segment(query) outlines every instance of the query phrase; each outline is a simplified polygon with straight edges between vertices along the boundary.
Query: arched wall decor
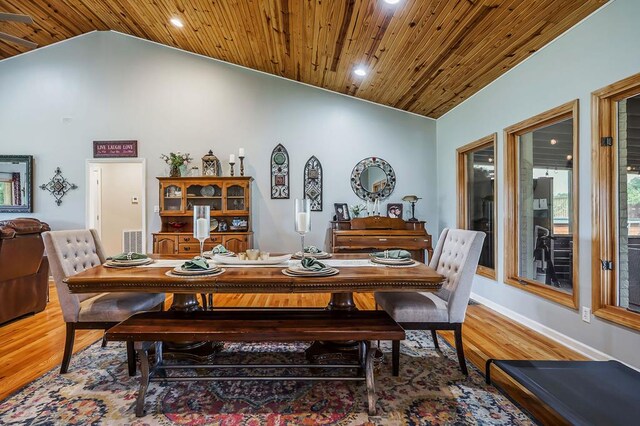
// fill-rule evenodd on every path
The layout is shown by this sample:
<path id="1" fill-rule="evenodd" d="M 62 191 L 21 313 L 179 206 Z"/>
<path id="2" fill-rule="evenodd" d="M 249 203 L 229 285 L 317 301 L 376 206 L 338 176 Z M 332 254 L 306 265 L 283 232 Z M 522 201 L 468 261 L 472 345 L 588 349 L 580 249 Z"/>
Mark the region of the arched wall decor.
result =
<path id="1" fill-rule="evenodd" d="M 323 207 L 323 175 L 322 166 L 319 160 L 313 155 L 306 163 L 304 169 L 304 197 L 311 201 L 311 211 L 322 211 Z"/>
<path id="2" fill-rule="evenodd" d="M 272 152 L 271 159 L 271 199 L 290 199 L 289 182 L 289 156 L 287 150 L 282 144 L 278 144 Z"/>

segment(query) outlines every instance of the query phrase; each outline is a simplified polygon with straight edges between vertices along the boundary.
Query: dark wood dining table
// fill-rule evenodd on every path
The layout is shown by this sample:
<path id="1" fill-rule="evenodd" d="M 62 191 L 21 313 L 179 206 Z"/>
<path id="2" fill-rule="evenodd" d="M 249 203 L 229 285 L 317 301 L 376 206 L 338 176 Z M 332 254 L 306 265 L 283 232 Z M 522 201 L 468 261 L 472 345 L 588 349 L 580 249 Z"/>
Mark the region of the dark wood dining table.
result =
<path id="1" fill-rule="evenodd" d="M 226 271 L 217 276 L 183 277 L 166 275 L 171 267 L 149 267 L 111 268 L 101 265 L 88 269 L 65 279 L 71 293 L 135 292 L 162 293 L 173 293 L 173 300 L 170 310 L 177 311 L 197 311 L 202 309 L 197 298 L 197 294 L 246 293 L 332 293 L 326 309 L 335 310 L 357 310 L 352 293 L 357 292 L 437 291 L 445 278 L 423 262 L 411 267 L 388 267 L 364 263 L 364 265 L 339 267 L 339 274 L 327 277 L 291 277 L 281 273 L 285 266 L 273 267 L 228 267 L 221 265 Z M 318 343 L 309 348 L 307 353 L 311 356 L 334 351 L 335 347 L 328 349 L 327 345 Z M 332 260 L 367 259 L 367 254 L 333 254 Z M 188 255 L 183 256 L 151 255 L 156 260 L 176 260 L 193 258 Z"/>
<path id="2" fill-rule="evenodd" d="M 197 294 L 214 293 L 332 293 L 329 309 L 354 309 L 353 292 L 418 291 L 436 291 L 441 287 L 444 277 L 425 264 L 420 263 L 412 267 L 388 267 L 372 265 L 339 267 L 339 274 L 328 277 L 290 277 L 281 273 L 285 266 L 275 267 L 224 267 L 226 272 L 215 276 L 187 277 L 167 276 L 170 267 L 149 267 L 109 268 L 102 265 L 88 269 L 65 279 L 71 293 L 135 292 L 160 293 L 174 293 L 174 299 L 171 309 L 185 311 L 198 307 Z M 332 260 L 366 259 L 368 255 L 358 254 L 334 254 Z M 193 256 L 183 256 L 151 255 L 158 260 L 188 259 Z"/>

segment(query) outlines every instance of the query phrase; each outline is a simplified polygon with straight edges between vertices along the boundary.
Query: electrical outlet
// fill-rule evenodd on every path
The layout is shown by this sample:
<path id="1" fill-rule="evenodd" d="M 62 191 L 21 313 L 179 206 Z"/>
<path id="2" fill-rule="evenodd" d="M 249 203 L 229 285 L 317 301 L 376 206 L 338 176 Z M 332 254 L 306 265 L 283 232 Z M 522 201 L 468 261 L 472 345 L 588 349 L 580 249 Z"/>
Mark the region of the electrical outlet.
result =
<path id="1" fill-rule="evenodd" d="M 154 213 L 159 213 L 160 211 L 160 206 L 156 205 L 154 207 Z"/>
<path id="2" fill-rule="evenodd" d="M 591 309 L 588 307 L 584 307 L 583 305 L 582 310 L 582 320 L 585 322 L 590 323 L 591 319 Z"/>

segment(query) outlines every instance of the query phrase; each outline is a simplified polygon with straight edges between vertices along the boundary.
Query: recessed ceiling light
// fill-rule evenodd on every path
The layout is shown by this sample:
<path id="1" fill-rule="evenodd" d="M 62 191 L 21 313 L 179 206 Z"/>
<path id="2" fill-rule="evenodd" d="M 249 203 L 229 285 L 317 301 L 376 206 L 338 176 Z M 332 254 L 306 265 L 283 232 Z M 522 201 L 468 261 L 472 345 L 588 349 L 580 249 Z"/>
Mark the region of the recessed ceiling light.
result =
<path id="1" fill-rule="evenodd" d="M 555 139 L 551 139 L 550 142 L 551 145 L 553 145 L 557 144 L 557 140 Z"/>
<path id="2" fill-rule="evenodd" d="M 396 4 L 400 2 L 400 0 L 384 0 L 385 3 L 390 4 Z"/>
<path id="3" fill-rule="evenodd" d="M 363 67 L 356 67 L 353 72 L 354 72 L 354 74 L 361 77 L 366 76 L 367 72 Z"/>
<path id="4" fill-rule="evenodd" d="M 170 21 L 171 24 L 178 28 L 183 28 L 184 26 L 184 25 L 180 19 L 176 18 L 171 18 Z"/>

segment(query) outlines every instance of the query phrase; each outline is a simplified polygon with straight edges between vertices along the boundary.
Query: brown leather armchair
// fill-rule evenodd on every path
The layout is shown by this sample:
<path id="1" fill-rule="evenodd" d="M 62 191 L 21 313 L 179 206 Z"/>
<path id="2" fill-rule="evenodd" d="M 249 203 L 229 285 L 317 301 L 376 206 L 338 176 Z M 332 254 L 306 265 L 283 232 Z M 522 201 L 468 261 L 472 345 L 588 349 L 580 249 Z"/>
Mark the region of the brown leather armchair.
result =
<path id="1" fill-rule="evenodd" d="M 49 265 L 47 259 L 44 255 L 44 246 L 41 235 L 43 232 L 51 230 L 47 224 L 36 219 L 26 218 L 19 218 L 11 220 L 0 221 L 0 324 L 4 323 L 27 314 L 40 312 L 45 309 L 48 296 L 48 285 Z"/>

